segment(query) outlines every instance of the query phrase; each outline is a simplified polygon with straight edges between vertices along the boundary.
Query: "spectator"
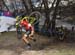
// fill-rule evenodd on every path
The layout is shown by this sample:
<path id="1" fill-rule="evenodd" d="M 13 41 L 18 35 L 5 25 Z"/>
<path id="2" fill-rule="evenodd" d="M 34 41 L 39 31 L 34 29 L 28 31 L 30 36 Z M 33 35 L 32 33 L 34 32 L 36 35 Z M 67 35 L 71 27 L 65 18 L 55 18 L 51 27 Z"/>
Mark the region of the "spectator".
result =
<path id="1" fill-rule="evenodd" d="M 2 16 L 3 12 L 0 6 L 0 16 Z"/>
<path id="2" fill-rule="evenodd" d="M 6 16 L 12 17 L 12 13 L 9 11 L 5 11 L 4 10 L 3 15 Z"/>

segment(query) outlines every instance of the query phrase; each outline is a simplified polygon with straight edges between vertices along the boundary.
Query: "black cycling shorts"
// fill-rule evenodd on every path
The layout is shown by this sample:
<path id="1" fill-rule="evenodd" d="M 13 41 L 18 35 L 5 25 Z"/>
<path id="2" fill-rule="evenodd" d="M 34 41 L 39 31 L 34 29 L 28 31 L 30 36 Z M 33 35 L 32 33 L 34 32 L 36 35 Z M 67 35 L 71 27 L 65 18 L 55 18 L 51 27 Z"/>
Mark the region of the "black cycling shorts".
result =
<path id="1" fill-rule="evenodd" d="M 27 35 L 31 34 L 31 30 L 28 30 L 24 33 Z"/>

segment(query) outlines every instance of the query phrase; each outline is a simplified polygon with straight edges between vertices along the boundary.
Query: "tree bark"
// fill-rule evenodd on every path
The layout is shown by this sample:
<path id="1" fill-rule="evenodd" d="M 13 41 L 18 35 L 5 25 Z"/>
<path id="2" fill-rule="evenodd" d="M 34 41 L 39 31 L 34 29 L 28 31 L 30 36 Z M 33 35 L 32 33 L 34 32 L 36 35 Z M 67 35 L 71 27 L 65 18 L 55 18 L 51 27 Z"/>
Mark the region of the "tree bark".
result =
<path id="1" fill-rule="evenodd" d="M 30 0 L 28 0 L 30 8 L 29 10 L 32 12 L 33 10 L 34 12 L 32 1 Z"/>
<path id="2" fill-rule="evenodd" d="M 52 21 L 52 30 L 56 29 L 55 28 L 55 26 L 56 22 L 55 24 L 57 12 L 59 4 L 61 0 L 57 0 L 55 9 L 54 10 Z"/>
<path id="3" fill-rule="evenodd" d="M 22 2 L 24 5 L 28 14 L 30 14 L 33 10 L 33 6 L 31 0 L 22 0 Z"/>
<path id="4" fill-rule="evenodd" d="M 49 14 L 53 9 L 54 5 L 56 1 L 57 0 L 54 0 L 50 9 L 49 10 Z"/>
<path id="5" fill-rule="evenodd" d="M 9 12 L 9 9 L 7 5 L 5 4 L 4 0 L 1 0 L 3 4 L 7 9 Z"/>
<path id="6" fill-rule="evenodd" d="M 49 0 L 43 0 L 44 8 L 44 10 L 46 18 L 44 25 L 46 29 L 47 31 L 48 29 L 48 25 L 50 21 L 49 12 L 48 1 Z"/>
<path id="7" fill-rule="evenodd" d="M 27 13 L 29 12 L 29 10 L 25 0 L 22 0 L 22 4 L 23 3 Z"/>

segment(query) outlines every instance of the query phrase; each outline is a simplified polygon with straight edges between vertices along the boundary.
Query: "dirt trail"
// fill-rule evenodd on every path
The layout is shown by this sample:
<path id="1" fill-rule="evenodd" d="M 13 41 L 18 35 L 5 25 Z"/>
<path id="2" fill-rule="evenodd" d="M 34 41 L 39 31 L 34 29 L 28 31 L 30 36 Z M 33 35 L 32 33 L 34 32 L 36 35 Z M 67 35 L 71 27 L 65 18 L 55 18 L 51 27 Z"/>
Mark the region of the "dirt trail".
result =
<path id="1" fill-rule="evenodd" d="M 35 34 L 35 38 L 38 40 L 35 42 L 34 42 L 31 40 L 30 40 L 32 47 L 31 49 L 27 49 L 26 47 L 27 46 L 23 44 L 22 40 L 18 40 L 16 37 L 16 36 L 15 32 L 9 32 L 11 33 L 7 32 L 9 33 L 4 33 L 1 35 L 0 36 L 0 55 L 75 55 L 75 44 L 70 42 L 65 41 L 67 42 L 62 41 L 64 42 L 54 41 L 56 40 L 51 37 L 42 36 L 42 35 Z"/>

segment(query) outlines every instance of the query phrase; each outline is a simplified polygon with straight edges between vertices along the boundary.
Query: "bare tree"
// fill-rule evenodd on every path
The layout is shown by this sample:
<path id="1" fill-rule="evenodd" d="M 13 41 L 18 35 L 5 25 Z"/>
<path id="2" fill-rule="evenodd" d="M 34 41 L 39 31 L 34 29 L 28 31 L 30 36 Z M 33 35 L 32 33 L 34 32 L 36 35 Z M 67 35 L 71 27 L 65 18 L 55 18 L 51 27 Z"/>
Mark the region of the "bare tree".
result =
<path id="1" fill-rule="evenodd" d="M 32 12 L 34 9 L 33 10 L 33 5 L 31 0 L 28 0 L 28 1 L 30 8 L 29 10 Z"/>
<path id="2" fill-rule="evenodd" d="M 22 4 L 23 3 L 25 8 L 27 12 L 29 11 L 28 7 L 26 3 L 27 0 L 22 0 Z"/>
<path id="3" fill-rule="evenodd" d="M 3 4 L 7 9 L 9 12 L 9 9 L 4 0 L 1 0 Z"/>
<path id="4" fill-rule="evenodd" d="M 55 26 L 56 22 L 55 24 L 57 12 L 59 4 L 61 0 L 57 0 L 55 9 L 54 10 L 52 21 L 52 29 L 55 29 Z"/>
<path id="5" fill-rule="evenodd" d="M 33 11 L 33 7 L 32 2 L 31 0 L 22 0 L 22 4 L 23 3 L 25 8 L 26 8 L 27 13 L 29 14 Z"/>
<path id="6" fill-rule="evenodd" d="M 49 14 L 49 9 L 48 4 L 48 0 L 42 0 L 44 5 L 44 10 L 46 18 L 44 25 L 46 29 L 46 26 L 48 29 L 48 25 L 50 21 Z"/>

